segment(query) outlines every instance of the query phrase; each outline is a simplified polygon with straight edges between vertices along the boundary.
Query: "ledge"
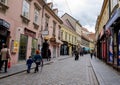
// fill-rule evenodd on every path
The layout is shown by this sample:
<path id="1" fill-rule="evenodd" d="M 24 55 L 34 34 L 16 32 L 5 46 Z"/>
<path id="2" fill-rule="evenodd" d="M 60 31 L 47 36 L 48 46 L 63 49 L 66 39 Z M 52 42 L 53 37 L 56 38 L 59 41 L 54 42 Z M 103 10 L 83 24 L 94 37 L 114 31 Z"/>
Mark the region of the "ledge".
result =
<path id="1" fill-rule="evenodd" d="M 0 3 L 0 9 L 4 10 L 5 12 L 9 7 L 7 5 L 1 2 Z"/>
<path id="2" fill-rule="evenodd" d="M 22 19 L 23 22 L 27 24 L 31 21 L 26 17 L 22 15 L 20 15 Z"/>
<path id="3" fill-rule="evenodd" d="M 37 23 L 33 22 L 34 28 L 37 29 L 39 28 L 39 25 Z"/>

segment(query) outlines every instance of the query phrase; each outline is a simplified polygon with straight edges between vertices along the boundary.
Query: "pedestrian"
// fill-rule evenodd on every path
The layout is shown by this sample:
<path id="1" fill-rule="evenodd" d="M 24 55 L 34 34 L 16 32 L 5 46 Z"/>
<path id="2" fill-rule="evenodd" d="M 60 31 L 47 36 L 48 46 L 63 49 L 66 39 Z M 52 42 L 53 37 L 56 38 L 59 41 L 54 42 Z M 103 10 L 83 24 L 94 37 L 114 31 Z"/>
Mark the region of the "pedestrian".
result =
<path id="1" fill-rule="evenodd" d="M 36 53 L 34 57 L 34 61 L 36 65 L 36 66 L 34 71 L 35 73 L 39 71 L 38 65 L 39 67 L 40 63 L 42 67 L 43 65 L 43 60 L 41 54 L 40 56 L 40 51 L 38 50 L 36 50 Z"/>
<path id="2" fill-rule="evenodd" d="M 1 49 L 4 48 L 5 43 L 2 43 L 2 46 L 0 46 L 0 66 L 1 64 L 1 57 L 2 59 L 1 53 Z M 1 72 L 1 68 L 0 70 Z"/>
<path id="3" fill-rule="evenodd" d="M 4 71 L 6 74 L 8 65 L 8 60 L 12 59 L 11 58 L 10 55 L 11 57 L 10 52 L 10 51 L 7 46 L 8 45 L 4 45 L 4 46 L 1 50 L 1 58 L 0 69 L 2 69 L 4 62 L 5 64 Z"/>
<path id="4" fill-rule="evenodd" d="M 90 52 L 91 59 L 92 59 L 93 53 L 92 49 Z"/>
<path id="5" fill-rule="evenodd" d="M 48 49 L 48 59 L 46 60 L 50 61 L 51 59 L 51 51 L 52 50 Z"/>
<path id="6" fill-rule="evenodd" d="M 74 51 L 75 56 L 75 60 L 78 60 L 79 58 L 79 53 L 76 51 Z"/>
<path id="7" fill-rule="evenodd" d="M 27 73 L 30 73 L 31 65 L 32 67 L 33 60 L 31 56 L 30 55 L 26 62 L 27 68 Z"/>

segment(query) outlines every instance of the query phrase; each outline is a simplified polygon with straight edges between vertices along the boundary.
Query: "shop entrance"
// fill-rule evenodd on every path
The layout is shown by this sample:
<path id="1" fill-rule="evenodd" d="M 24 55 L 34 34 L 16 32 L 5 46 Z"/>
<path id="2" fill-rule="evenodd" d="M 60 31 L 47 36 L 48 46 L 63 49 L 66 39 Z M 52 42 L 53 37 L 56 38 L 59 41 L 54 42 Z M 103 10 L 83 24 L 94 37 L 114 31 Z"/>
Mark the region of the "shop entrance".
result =
<path id="1" fill-rule="evenodd" d="M 2 49 L 2 45 L 3 43 L 6 44 L 7 37 L 1 36 L 0 34 L 0 51 Z"/>
<path id="2" fill-rule="evenodd" d="M 20 38 L 20 42 L 19 55 L 19 60 L 25 60 L 26 58 L 27 49 L 28 37 L 22 34 L 21 34 Z"/>

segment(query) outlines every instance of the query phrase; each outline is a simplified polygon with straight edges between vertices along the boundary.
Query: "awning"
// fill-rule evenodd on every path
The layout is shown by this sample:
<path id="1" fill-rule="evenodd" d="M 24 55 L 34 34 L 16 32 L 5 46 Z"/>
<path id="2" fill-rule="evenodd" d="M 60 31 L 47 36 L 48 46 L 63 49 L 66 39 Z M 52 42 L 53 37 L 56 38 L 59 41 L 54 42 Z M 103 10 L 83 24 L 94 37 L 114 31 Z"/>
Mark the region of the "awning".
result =
<path id="1" fill-rule="evenodd" d="M 120 17 L 120 8 L 118 9 L 116 9 L 112 16 L 107 23 L 105 27 L 106 31 L 116 20 Z"/>
<path id="2" fill-rule="evenodd" d="M 100 35 L 99 39 L 101 39 L 104 34 L 104 30 L 102 29 L 101 33 L 100 31 Z"/>
<path id="3" fill-rule="evenodd" d="M 0 19 L 0 26 L 2 26 L 8 29 L 10 28 L 10 24 L 6 21 L 2 19 Z"/>

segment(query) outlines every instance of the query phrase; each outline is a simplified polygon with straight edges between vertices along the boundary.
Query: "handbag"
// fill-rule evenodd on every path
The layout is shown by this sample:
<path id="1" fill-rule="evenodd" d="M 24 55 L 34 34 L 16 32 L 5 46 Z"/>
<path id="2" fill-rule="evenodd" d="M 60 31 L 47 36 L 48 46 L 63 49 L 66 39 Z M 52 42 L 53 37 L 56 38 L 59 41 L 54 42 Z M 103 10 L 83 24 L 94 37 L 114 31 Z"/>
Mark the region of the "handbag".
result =
<path id="1" fill-rule="evenodd" d="M 9 60 L 8 62 L 8 68 L 12 67 L 11 66 L 11 62 Z"/>
<path id="2" fill-rule="evenodd" d="M 10 57 L 8 50 L 7 49 L 6 58 L 9 59 Z"/>

